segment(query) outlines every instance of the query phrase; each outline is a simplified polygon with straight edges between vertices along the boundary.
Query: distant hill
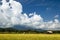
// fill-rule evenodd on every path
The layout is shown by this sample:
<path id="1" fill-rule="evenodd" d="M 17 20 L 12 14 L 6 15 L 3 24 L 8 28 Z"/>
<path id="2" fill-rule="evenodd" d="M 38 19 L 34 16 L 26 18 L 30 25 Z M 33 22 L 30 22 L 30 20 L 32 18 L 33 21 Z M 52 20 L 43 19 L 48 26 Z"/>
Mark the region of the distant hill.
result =
<path id="1" fill-rule="evenodd" d="M 29 30 L 30 29 L 31 30 L 36 29 L 31 27 L 26 26 L 22 25 L 24 26 L 18 25 L 13 26 L 15 27 L 11 27 L 18 30 Z"/>
<path id="2" fill-rule="evenodd" d="M 0 28 L 0 33 L 46 33 L 50 30 L 48 30 L 38 29 L 28 27 L 24 26 L 16 25 L 14 27 L 6 28 Z M 52 31 L 54 33 L 60 33 L 60 31 L 57 31 L 51 30 L 49 31 Z"/>
<path id="3" fill-rule="evenodd" d="M 24 26 L 15 26 L 11 28 L 0 28 L 0 33 L 3 32 L 1 33 L 6 33 L 6 32 L 10 33 L 14 32 L 15 33 L 39 33 L 43 31 L 42 29 L 37 29 L 29 28 L 28 26 L 28 28 Z"/>

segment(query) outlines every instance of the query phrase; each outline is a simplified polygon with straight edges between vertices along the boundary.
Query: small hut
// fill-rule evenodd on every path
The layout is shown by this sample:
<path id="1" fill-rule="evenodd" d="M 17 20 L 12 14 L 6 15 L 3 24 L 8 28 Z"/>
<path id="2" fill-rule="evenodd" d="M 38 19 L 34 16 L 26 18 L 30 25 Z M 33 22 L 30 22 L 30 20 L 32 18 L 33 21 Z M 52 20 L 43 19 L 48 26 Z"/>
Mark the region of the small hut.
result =
<path id="1" fill-rule="evenodd" d="M 47 31 L 48 34 L 52 34 L 54 32 L 50 30 Z"/>

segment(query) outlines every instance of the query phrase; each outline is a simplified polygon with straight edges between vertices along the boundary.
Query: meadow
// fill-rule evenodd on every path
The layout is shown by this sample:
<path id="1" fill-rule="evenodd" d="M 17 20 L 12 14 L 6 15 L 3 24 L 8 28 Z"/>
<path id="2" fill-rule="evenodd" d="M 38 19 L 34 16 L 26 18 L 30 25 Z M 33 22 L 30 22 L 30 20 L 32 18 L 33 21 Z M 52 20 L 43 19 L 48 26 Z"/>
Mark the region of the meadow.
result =
<path id="1" fill-rule="evenodd" d="M 60 34 L 0 34 L 0 40 L 60 40 Z"/>

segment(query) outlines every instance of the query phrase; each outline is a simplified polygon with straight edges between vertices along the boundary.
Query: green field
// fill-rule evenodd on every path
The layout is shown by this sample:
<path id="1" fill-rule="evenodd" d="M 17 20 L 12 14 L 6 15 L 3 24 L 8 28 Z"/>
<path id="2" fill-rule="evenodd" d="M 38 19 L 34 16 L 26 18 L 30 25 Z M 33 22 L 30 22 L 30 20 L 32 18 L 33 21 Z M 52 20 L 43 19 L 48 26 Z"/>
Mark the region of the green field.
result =
<path id="1" fill-rule="evenodd" d="M 60 34 L 0 34 L 0 40 L 60 40 Z"/>

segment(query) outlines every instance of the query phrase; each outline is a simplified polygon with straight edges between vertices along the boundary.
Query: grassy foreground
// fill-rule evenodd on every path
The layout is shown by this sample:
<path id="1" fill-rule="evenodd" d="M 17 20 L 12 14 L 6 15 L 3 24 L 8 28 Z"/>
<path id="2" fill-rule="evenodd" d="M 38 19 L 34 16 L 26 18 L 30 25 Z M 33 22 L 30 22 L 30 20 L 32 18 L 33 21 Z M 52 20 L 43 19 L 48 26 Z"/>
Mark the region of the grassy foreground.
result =
<path id="1" fill-rule="evenodd" d="M 60 40 L 60 34 L 0 34 L 0 40 Z"/>

